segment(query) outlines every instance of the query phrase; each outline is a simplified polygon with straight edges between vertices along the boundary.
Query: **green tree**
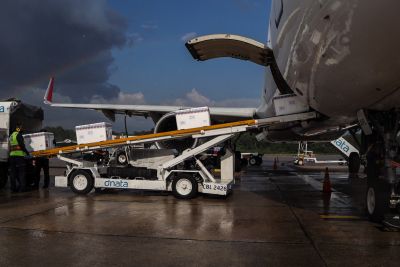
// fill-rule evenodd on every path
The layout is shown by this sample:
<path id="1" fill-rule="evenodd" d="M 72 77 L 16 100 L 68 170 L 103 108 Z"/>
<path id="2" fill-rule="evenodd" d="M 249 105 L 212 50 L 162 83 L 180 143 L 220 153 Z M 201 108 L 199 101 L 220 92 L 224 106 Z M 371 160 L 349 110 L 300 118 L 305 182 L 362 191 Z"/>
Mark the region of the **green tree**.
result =
<path id="1" fill-rule="evenodd" d="M 63 127 L 59 126 L 55 127 L 46 127 L 45 129 L 49 132 L 53 133 L 55 138 L 56 142 L 61 142 L 65 140 L 66 139 L 68 139 L 76 141 L 76 134 L 74 130 L 68 129 L 64 129 Z"/>

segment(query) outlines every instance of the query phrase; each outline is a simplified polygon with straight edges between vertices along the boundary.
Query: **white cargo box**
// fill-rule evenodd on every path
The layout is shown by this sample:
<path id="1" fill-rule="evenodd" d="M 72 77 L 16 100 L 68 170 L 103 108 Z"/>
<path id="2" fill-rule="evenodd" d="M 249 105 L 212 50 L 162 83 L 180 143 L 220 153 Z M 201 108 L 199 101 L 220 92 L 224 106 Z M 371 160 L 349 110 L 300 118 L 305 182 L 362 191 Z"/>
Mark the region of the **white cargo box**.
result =
<path id="1" fill-rule="evenodd" d="M 276 115 L 279 116 L 294 114 L 299 113 L 306 112 L 309 110 L 309 106 L 303 103 L 299 97 L 297 95 L 293 94 L 287 94 L 289 95 L 285 95 L 279 96 L 274 98 L 274 103 Z"/>
<path id="2" fill-rule="evenodd" d="M 36 151 L 46 150 L 49 149 L 54 148 L 54 135 L 53 133 L 45 132 L 38 132 L 40 133 L 29 134 L 23 135 L 24 140 L 26 148 L 29 152 Z"/>
<path id="3" fill-rule="evenodd" d="M 98 142 L 110 140 L 112 140 L 112 128 L 111 124 L 105 122 L 101 122 L 101 123 L 90 124 L 86 125 L 76 126 L 76 132 L 77 142 L 78 144 L 82 144 Z"/>
<path id="4" fill-rule="evenodd" d="M 202 107 L 198 108 L 194 108 L 176 111 L 176 115 L 177 127 L 178 130 L 195 128 L 207 126 L 210 126 L 210 115 L 209 108 L 207 107 Z"/>

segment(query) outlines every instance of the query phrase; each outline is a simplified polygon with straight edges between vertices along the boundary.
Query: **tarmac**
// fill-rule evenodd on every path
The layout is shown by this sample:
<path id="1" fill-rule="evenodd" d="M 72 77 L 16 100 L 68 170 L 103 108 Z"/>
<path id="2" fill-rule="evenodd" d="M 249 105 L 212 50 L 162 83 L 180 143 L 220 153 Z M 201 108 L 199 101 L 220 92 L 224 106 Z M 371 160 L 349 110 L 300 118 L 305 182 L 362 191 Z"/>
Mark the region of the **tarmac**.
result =
<path id="1" fill-rule="evenodd" d="M 365 216 L 363 200 L 366 180 L 361 172 L 357 178 L 349 178 L 345 167 L 329 166 L 332 171 L 330 175 L 333 192 L 328 194 L 321 192 L 325 166 L 312 166 L 311 170 L 292 166 L 290 157 L 280 157 L 277 170 L 273 170 L 272 157 L 265 156 L 262 166 L 247 167 L 240 175 L 232 194 L 226 198 L 218 198 L 203 195 L 188 201 L 178 200 L 168 193 L 117 190 L 99 194 L 93 192 L 87 196 L 78 196 L 64 188 L 55 188 L 11 195 L 7 189 L 0 191 L 0 266 L 400 266 L 400 232 L 369 222 Z M 63 172 L 62 168 L 51 168 L 52 175 Z"/>

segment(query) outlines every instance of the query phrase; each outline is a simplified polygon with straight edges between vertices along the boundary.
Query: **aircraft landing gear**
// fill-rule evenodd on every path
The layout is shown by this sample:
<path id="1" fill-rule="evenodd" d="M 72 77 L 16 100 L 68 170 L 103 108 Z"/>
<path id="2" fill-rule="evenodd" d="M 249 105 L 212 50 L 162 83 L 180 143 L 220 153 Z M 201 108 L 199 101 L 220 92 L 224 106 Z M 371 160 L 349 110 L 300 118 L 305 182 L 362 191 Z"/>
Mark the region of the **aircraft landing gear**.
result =
<path id="1" fill-rule="evenodd" d="M 352 152 L 349 157 L 348 162 L 348 166 L 349 174 L 358 174 L 360 169 L 361 163 L 360 155 L 358 153 L 354 152 Z"/>
<path id="2" fill-rule="evenodd" d="M 375 113 L 371 112 L 369 115 L 369 120 L 372 124 L 371 130 L 369 135 L 363 134 L 363 146 L 366 153 L 367 165 L 367 191 L 365 197 L 366 209 L 368 216 L 371 221 L 384 223 L 393 227 L 400 228 L 400 218 L 398 213 L 400 210 L 400 175 L 397 174 L 396 169 L 400 167 L 400 112 L 397 111 L 383 113 Z"/>

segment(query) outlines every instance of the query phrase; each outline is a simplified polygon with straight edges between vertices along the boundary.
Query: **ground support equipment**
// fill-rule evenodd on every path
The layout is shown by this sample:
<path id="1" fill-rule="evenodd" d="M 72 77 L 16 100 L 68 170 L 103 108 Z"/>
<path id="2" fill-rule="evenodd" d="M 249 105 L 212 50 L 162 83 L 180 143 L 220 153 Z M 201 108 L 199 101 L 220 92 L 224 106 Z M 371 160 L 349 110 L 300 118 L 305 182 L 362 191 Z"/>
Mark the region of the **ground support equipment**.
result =
<path id="1" fill-rule="evenodd" d="M 306 113 L 289 115 L 259 120 L 250 120 L 191 129 L 152 134 L 66 147 L 34 152 L 33 156 L 56 156 L 61 160 L 67 163 L 67 170 L 64 176 L 55 176 L 56 187 L 70 187 L 75 193 L 86 194 L 95 189 L 109 188 L 150 190 L 161 191 L 172 191 L 175 197 L 185 199 L 190 199 L 201 193 L 224 196 L 228 195 L 234 183 L 235 154 L 231 146 L 226 146 L 226 152 L 221 158 L 220 177 L 216 177 L 206 168 L 198 157 L 203 152 L 213 147 L 227 142 L 238 134 L 259 128 L 263 128 L 281 123 L 303 121 L 315 118 L 317 113 L 312 112 Z M 141 168 L 129 167 L 115 167 L 108 161 L 95 162 L 83 160 L 75 155 L 98 151 L 104 151 L 115 148 L 184 138 L 189 137 L 196 139 L 204 139 L 203 143 L 197 147 L 185 150 L 178 155 L 169 154 L 165 155 L 165 151 L 155 149 L 151 151 L 152 156 L 157 158 L 156 164 L 144 155 Z M 187 168 L 184 163 L 189 160 L 193 160 L 197 163 L 195 167 Z M 143 164 L 147 159 L 150 164 Z M 157 155 L 159 151 L 163 156 Z"/>

